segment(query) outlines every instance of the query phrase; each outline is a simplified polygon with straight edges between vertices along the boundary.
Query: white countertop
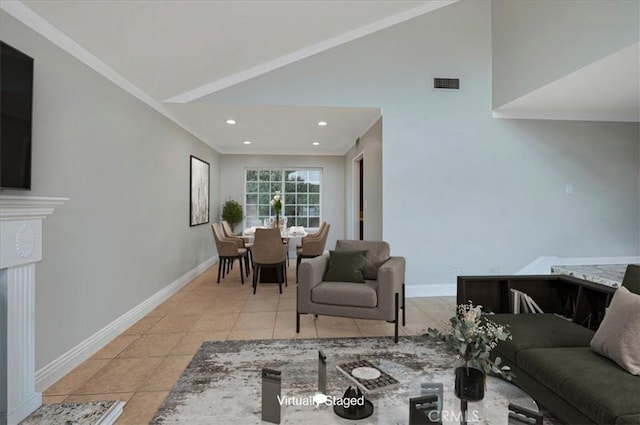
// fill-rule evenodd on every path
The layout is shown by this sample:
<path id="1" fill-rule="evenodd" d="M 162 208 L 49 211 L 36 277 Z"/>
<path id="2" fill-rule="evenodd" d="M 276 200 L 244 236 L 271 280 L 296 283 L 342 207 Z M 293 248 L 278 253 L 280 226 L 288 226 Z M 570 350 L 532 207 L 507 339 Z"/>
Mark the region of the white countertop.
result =
<path id="1" fill-rule="evenodd" d="M 551 266 L 551 273 L 571 276 L 595 283 L 615 288 L 620 287 L 626 270 L 627 264 L 609 264 L 605 265 L 557 265 Z"/>

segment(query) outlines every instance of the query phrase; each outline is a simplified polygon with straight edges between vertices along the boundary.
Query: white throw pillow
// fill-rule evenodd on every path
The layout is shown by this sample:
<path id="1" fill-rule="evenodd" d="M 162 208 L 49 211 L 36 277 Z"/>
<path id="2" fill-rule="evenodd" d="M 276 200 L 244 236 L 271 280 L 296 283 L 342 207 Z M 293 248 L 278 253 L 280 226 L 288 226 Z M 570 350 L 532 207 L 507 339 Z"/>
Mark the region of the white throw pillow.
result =
<path id="1" fill-rule="evenodd" d="M 634 375 L 640 375 L 640 295 L 632 293 L 622 285 L 615 293 L 603 320 L 591 341 L 592 350 L 614 361 L 630 373 Z"/>

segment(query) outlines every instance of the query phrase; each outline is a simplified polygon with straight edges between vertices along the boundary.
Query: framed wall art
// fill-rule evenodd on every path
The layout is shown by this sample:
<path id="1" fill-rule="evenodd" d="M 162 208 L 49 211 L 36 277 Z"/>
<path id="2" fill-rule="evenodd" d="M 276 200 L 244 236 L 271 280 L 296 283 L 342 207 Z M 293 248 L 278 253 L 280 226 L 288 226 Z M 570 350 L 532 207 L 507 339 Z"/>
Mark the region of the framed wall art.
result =
<path id="1" fill-rule="evenodd" d="M 190 158 L 190 226 L 194 226 L 209 223 L 210 174 L 210 164 L 192 155 Z"/>

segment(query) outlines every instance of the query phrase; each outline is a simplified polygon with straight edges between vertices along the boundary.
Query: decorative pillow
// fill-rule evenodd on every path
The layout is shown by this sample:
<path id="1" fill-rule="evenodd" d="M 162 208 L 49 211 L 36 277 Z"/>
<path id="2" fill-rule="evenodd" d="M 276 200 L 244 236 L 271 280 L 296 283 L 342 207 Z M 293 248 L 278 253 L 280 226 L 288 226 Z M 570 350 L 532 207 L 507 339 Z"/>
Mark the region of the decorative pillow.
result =
<path id="1" fill-rule="evenodd" d="M 592 350 L 612 360 L 633 375 L 640 375 L 640 295 L 633 294 L 622 285 L 615 293 L 603 320 L 591 341 Z"/>
<path id="2" fill-rule="evenodd" d="M 376 280 L 378 268 L 390 258 L 390 247 L 388 243 L 384 241 L 373 241 L 351 240 L 337 240 L 335 250 L 367 250 L 366 261 L 363 274 L 365 279 Z"/>
<path id="3" fill-rule="evenodd" d="M 330 256 L 328 268 L 324 281 L 330 281 L 364 283 L 363 272 L 366 260 L 366 256 L 367 250 L 361 251 L 330 251 Z"/>

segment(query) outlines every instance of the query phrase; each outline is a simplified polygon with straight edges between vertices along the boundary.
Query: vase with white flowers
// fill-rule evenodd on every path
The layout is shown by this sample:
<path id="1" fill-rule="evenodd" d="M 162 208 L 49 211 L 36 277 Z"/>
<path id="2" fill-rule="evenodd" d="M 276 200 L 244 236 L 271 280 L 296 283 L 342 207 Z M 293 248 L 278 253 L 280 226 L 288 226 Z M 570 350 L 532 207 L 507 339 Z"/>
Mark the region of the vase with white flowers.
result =
<path id="1" fill-rule="evenodd" d="M 499 341 L 503 341 L 513 338 L 507 326 L 498 324 L 490 320 L 489 316 L 482 314 L 482 305 L 474 306 L 470 300 L 467 304 L 458 305 L 456 309 L 456 315 L 450 319 L 450 328 L 446 333 L 430 327 L 426 335 L 437 338 L 445 342 L 449 351 L 455 353 L 464 364 L 456 369 L 456 379 L 455 386 L 456 396 L 464 400 L 475 401 L 483 399 L 486 374 L 491 373 L 501 376 L 508 380 L 512 379 L 509 366 L 501 366 L 501 359 L 497 356 L 493 361 L 490 356 L 491 350 L 496 347 Z"/>
<path id="2" fill-rule="evenodd" d="M 276 216 L 276 221 L 275 219 L 274 227 L 279 227 L 280 225 L 280 214 L 282 209 L 283 203 L 282 205 L 281 195 L 280 191 L 275 191 L 274 197 L 273 198 L 270 202 L 270 204 L 273 208 L 275 212 Z"/>

